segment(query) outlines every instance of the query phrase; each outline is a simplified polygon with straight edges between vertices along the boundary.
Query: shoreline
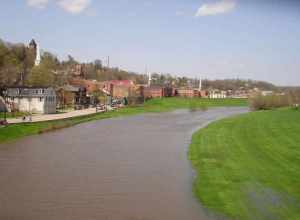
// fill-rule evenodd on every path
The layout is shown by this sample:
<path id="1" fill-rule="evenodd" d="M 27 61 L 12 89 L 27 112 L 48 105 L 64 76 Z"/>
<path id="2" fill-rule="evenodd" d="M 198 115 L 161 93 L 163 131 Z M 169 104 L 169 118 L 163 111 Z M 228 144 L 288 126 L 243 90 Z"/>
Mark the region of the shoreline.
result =
<path id="1" fill-rule="evenodd" d="M 26 123 L 12 124 L 5 127 L 0 128 L 0 144 L 13 141 L 20 138 L 31 135 L 39 134 L 69 127 L 82 123 L 91 121 L 117 117 L 124 116 L 128 116 L 135 115 L 143 113 L 155 113 L 166 112 L 175 110 L 180 109 L 190 109 L 191 111 L 199 109 L 205 109 L 215 107 L 238 107 L 247 106 L 247 100 L 243 99 L 203 99 L 169 98 L 164 98 L 162 99 L 154 99 L 147 101 L 144 105 L 140 106 L 131 107 L 127 107 L 112 111 L 108 112 L 101 113 L 97 113 L 69 118 L 49 121 Z"/>

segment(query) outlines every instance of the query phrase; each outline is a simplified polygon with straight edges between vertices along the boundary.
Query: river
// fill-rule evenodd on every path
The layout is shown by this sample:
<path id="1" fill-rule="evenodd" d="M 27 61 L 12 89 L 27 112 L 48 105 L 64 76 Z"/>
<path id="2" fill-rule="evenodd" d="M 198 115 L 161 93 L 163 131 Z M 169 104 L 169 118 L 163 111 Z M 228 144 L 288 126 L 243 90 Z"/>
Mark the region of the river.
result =
<path id="1" fill-rule="evenodd" d="M 192 194 L 193 171 L 187 157 L 187 152 L 192 133 L 197 129 L 217 119 L 246 112 L 248 108 L 237 107 L 233 108 L 216 108 L 201 112 L 193 112 L 182 110 L 173 112 L 157 114 L 149 114 L 96 121 L 49 133 L 24 138 L 12 143 L 0 145 L 0 220 L 92 220 L 96 219 L 121 220 L 209 220 L 218 218 L 204 210 Z"/>

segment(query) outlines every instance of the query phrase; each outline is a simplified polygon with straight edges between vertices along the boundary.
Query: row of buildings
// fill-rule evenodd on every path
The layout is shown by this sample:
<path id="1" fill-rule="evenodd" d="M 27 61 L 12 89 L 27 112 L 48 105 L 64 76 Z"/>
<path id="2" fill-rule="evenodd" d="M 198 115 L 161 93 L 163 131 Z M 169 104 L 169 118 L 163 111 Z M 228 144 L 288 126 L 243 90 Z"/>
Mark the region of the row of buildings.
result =
<path id="1" fill-rule="evenodd" d="M 55 113 L 57 109 L 70 108 L 80 109 L 95 106 L 100 103 L 103 104 L 111 104 L 114 99 L 122 99 L 126 98 L 130 100 L 129 104 L 133 103 L 136 104 L 142 102 L 147 99 L 167 97 L 171 97 L 202 98 L 218 99 L 231 98 L 249 98 L 253 92 L 257 92 L 257 90 L 249 91 L 243 89 L 236 91 L 224 91 L 215 89 L 203 90 L 200 84 L 198 89 L 192 88 L 176 88 L 169 86 L 165 86 L 151 85 L 151 82 L 145 85 L 136 84 L 130 80 L 115 80 L 100 82 L 93 80 L 88 80 L 80 78 L 73 78 L 68 84 L 58 88 L 26 87 L 13 87 L 0 90 L 0 94 L 4 99 L 8 111 L 16 111 L 47 114 Z"/>
<path id="2" fill-rule="evenodd" d="M 104 104 L 110 104 L 113 99 L 134 98 L 140 102 L 146 99 L 167 97 L 171 97 L 175 96 L 193 98 L 191 97 L 214 98 L 225 98 L 227 97 L 225 93 L 214 90 L 213 92 L 207 91 L 200 91 L 196 89 L 188 88 L 181 88 L 177 89 L 170 87 L 141 85 L 137 85 L 129 80 L 116 80 L 101 82 L 86 80 L 77 80 L 70 81 L 70 84 L 54 89 L 55 88 L 32 87 L 12 87 L 1 90 L 1 96 L 4 98 L 8 111 L 16 111 L 47 114 L 55 113 L 57 109 L 59 109 L 71 107 L 77 109 L 86 108 L 97 105 L 100 101 Z"/>
<path id="3" fill-rule="evenodd" d="M 56 113 L 57 109 L 67 108 L 71 107 L 77 109 L 86 108 L 97 105 L 100 101 L 103 104 L 111 104 L 114 99 L 124 99 L 125 97 L 129 100 L 129 104 L 142 102 L 147 99 L 178 96 L 182 97 L 221 98 L 227 98 L 227 92 L 216 90 L 203 91 L 201 85 L 201 81 L 198 89 L 190 88 L 175 88 L 171 86 L 164 86 L 152 85 L 151 73 L 149 76 L 148 84 L 142 85 L 137 84 L 130 80 L 113 80 L 101 82 L 94 80 L 87 80 L 86 77 L 84 65 L 80 64 L 74 64 L 70 70 L 72 77 L 72 79 L 68 81 L 68 84 L 57 88 L 31 87 L 23 87 L 23 86 L 0 89 L 0 94 L 2 106 L 6 106 L 7 111 L 16 111 L 47 114 Z M 35 65 L 38 66 L 41 61 L 41 56 L 39 46 L 34 39 L 29 43 L 29 48 L 35 51 Z"/>

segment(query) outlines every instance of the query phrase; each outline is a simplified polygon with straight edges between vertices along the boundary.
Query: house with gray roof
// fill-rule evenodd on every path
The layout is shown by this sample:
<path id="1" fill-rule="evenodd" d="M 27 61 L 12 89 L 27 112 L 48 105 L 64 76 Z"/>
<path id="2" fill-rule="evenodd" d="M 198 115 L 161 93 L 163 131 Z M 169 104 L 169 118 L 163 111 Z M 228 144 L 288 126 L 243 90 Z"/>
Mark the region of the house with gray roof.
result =
<path id="1" fill-rule="evenodd" d="M 37 113 L 42 114 L 49 114 L 56 113 L 56 94 L 54 89 L 50 87 L 12 87 L 6 89 L 6 99 L 7 101 L 10 106 L 14 106 L 14 108 L 21 112 Z"/>

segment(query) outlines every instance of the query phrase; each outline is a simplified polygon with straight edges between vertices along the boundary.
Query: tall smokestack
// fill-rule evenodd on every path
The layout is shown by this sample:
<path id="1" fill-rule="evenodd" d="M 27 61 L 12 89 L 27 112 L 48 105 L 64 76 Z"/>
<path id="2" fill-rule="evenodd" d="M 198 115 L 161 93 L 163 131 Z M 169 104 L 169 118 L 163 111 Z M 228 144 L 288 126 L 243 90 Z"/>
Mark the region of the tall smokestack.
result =
<path id="1" fill-rule="evenodd" d="M 200 76 L 199 83 L 199 91 L 203 90 L 202 89 L 202 78 Z"/>
<path id="2" fill-rule="evenodd" d="M 152 76 L 150 72 L 148 74 L 148 85 L 150 88 L 151 84 Z"/>

